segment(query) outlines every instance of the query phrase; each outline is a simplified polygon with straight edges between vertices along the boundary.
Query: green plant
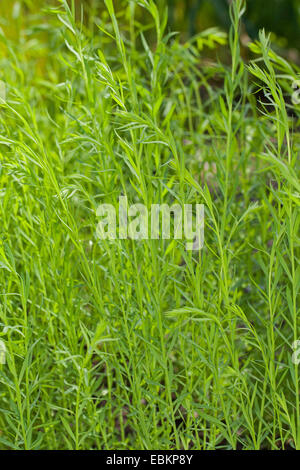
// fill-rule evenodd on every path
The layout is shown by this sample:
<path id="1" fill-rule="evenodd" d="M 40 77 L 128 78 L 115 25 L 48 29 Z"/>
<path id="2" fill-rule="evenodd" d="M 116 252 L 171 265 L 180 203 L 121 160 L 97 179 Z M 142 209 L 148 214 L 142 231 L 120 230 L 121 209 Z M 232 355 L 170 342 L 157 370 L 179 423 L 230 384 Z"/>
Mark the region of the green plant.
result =
<path id="1" fill-rule="evenodd" d="M 0 365 L 0 444 L 3 449 L 267 449 L 300 448 L 299 381 L 298 366 L 292 362 L 292 343 L 300 338 L 299 315 L 300 266 L 299 261 L 299 106 L 290 100 L 300 70 L 274 53 L 264 32 L 250 47 L 258 58 L 247 66 L 240 56 L 239 27 L 245 4 L 242 0 L 231 2 L 231 29 L 228 40 L 232 59 L 231 67 L 205 60 L 206 47 L 224 46 L 225 35 L 216 29 L 200 34 L 181 44 L 179 36 L 166 32 L 167 12 L 152 0 L 130 1 L 116 14 L 112 0 L 105 0 L 106 11 L 89 18 L 88 28 L 74 5 L 63 1 L 22 17 L 26 2 L 20 2 L 12 11 L 18 34 L 11 36 L 9 30 L 1 32 L 1 79 L 7 87 L 0 103 L 0 188 L 1 234 L 0 238 L 1 338 L 6 348 L 6 364 Z M 153 203 L 206 204 L 205 248 L 201 251 L 187 252 L 182 240 L 98 240 L 96 209 L 101 202 L 117 205 L 120 193 L 149 207 Z"/>

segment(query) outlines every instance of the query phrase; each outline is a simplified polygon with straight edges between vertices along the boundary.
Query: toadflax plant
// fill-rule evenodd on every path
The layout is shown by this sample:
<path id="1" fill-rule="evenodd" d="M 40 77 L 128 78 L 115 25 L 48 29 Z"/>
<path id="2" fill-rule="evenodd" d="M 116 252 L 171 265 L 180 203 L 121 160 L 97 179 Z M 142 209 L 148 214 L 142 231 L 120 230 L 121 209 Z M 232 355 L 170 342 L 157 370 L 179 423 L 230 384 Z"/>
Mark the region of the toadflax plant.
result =
<path id="1" fill-rule="evenodd" d="M 235 0 L 230 5 L 231 28 L 228 35 L 214 27 L 186 40 L 169 30 L 166 3 L 150 0 L 29 2 L 24 0 L 1 6 L 0 47 L 0 335 L 2 360 L 0 366 L 0 448 L 5 449 L 169 449 L 215 450 L 220 449 L 300 449 L 299 372 L 300 351 L 299 296 L 300 283 L 299 194 L 300 110 L 298 96 L 299 67 L 278 55 L 266 32 L 261 31 L 258 41 L 241 46 L 242 19 L 247 2 Z M 127 197 L 128 204 L 142 203 L 149 211 L 153 204 L 205 205 L 205 241 L 202 249 L 186 250 L 185 240 L 172 236 L 168 239 L 99 238 L 97 209 L 100 204 L 110 204 L 118 210 L 119 196 Z"/>

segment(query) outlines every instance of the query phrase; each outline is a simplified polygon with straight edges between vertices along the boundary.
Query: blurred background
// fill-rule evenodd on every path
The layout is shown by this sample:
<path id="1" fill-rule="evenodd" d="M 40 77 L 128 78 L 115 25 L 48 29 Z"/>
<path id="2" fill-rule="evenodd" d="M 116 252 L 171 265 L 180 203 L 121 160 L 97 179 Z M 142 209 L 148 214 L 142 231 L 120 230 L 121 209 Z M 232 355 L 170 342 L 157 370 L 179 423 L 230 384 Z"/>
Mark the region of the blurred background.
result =
<path id="1" fill-rule="evenodd" d="M 257 38 L 259 29 L 263 28 L 272 33 L 272 41 L 282 54 L 295 62 L 300 62 L 300 0 L 247 0 L 247 11 L 244 17 L 242 34 L 245 42 Z M 168 5 L 169 17 L 169 28 L 180 33 L 184 41 L 195 34 L 213 26 L 217 26 L 227 32 L 230 22 L 228 8 L 229 3 L 234 0 L 156 0 L 157 5 L 160 9 Z M 0 0 L 0 27 L 4 28 L 12 18 L 23 17 L 27 14 L 40 12 L 50 6 L 59 4 L 59 0 Z M 85 12 L 85 22 L 88 23 L 89 10 L 94 18 L 105 8 L 103 0 L 74 0 L 78 11 L 82 5 Z M 128 7 L 129 3 L 136 0 L 114 0 L 115 9 L 120 12 Z M 148 18 L 139 18 L 140 22 L 146 22 Z M 68 0 L 70 4 L 73 0 Z"/>
<path id="2" fill-rule="evenodd" d="M 272 37 L 273 41 L 283 48 L 300 50 L 300 0 L 247 0 L 247 9 L 244 19 L 245 31 L 252 40 L 257 37 L 259 29 L 264 28 L 268 31 L 273 32 Z M 183 31 L 186 35 L 193 35 L 202 30 L 212 26 L 218 26 L 226 30 L 229 28 L 230 20 L 228 12 L 228 8 L 229 0 L 168 0 L 169 13 L 169 20 L 173 30 Z"/>

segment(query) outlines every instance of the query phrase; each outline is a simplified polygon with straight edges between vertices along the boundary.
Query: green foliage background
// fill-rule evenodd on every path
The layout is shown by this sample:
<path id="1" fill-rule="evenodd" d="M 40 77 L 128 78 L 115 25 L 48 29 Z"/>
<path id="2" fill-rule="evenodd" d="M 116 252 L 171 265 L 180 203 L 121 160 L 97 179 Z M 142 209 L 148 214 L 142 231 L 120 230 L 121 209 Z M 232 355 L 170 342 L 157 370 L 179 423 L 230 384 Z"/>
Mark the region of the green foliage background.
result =
<path id="1" fill-rule="evenodd" d="M 259 29 L 264 28 L 273 34 L 272 40 L 283 48 L 294 48 L 300 51 L 300 0 L 247 0 L 247 10 L 243 18 L 244 32 L 248 34 L 251 39 L 257 39 Z M 170 29 L 180 32 L 183 36 L 189 37 L 207 28 L 217 26 L 229 30 L 230 22 L 228 6 L 231 0 L 155 0 L 160 10 L 167 5 L 169 13 L 169 23 Z M 103 0 L 75 0 L 77 7 L 83 6 L 86 14 L 89 9 L 93 16 L 96 11 L 101 11 L 105 9 Z M 21 2 L 17 1 L 14 2 L 0 2 L 0 25 L 6 24 L 7 18 L 13 10 L 17 10 Z M 39 11 L 49 3 L 58 4 L 56 0 L 49 2 L 42 0 L 27 0 L 22 2 L 22 6 L 26 5 L 29 11 Z M 117 0 L 114 7 L 120 11 L 126 7 L 128 0 Z M 147 14 L 144 19 L 147 23 Z"/>
<path id="2" fill-rule="evenodd" d="M 216 28 L 200 31 L 217 23 L 226 28 L 225 2 L 194 2 L 174 2 L 169 4 L 170 18 L 168 28 L 164 1 L 138 0 L 77 1 L 71 10 L 66 0 L 15 0 L 0 3 L 0 78 L 5 84 L 6 96 L 0 103 L 0 338 L 7 347 L 7 363 L 0 366 L 0 449 L 300 449 L 300 421 L 299 366 L 293 361 L 294 343 L 300 340 L 299 304 L 300 282 L 300 99 L 295 87 L 300 68 L 277 52 L 278 44 L 292 51 L 297 41 L 297 33 L 265 25 L 278 35 L 275 51 L 264 32 L 247 48 L 242 41 L 251 20 L 256 29 L 264 15 L 277 14 L 275 6 L 293 2 L 274 2 L 264 13 L 249 0 L 247 16 L 240 27 L 244 1 L 235 0 L 231 11 L 232 25 L 228 37 Z M 205 203 L 205 249 L 188 253 L 182 240 L 98 240 L 96 209 L 102 202 L 117 206 L 120 193 L 127 194 L 129 203 L 142 202 L 146 205 L 177 202 L 183 204 Z M 255 61 L 245 61 L 246 50 Z M 173 27 L 182 34 L 168 34 Z M 193 28 L 200 34 L 191 38 Z"/>
<path id="3" fill-rule="evenodd" d="M 300 48 L 300 4 L 299 0 L 249 0 L 247 3 L 247 10 L 243 20 L 248 35 L 253 39 L 257 38 L 259 30 L 264 27 L 267 31 L 273 32 L 281 46 L 286 47 Z M 230 24 L 230 20 L 228 12 L 228 0 L 168 0 L 168 5 L 170 13 L 170 22 L 174 28 L 182 31 L 186 31 L 190 36 L 201 30 L 213 26 L 217 24 L 222 27 L 228 29 Z"/>

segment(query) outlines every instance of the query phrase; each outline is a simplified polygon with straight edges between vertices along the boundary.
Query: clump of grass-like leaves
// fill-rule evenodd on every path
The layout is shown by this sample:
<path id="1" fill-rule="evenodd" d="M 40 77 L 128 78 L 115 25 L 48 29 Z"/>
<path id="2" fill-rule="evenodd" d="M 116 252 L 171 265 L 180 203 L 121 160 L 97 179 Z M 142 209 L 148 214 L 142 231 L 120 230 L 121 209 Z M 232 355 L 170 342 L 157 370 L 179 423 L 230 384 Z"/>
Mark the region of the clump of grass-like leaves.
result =
<path id="1" fill-rule="evenodd" d="M 0 30 L 0 76 L 7 92 L 0 99 L 0 306 L 1 338 L 7 347 L 6 364 L 0 366 L 0 446 L 4 449 L 264 449 L 300 448 L 299 370 L 292 360 L 292 344 L 300 338 L 299 316 L 300 258 L 299 106 L 291 98 L 300 69 L 275 54 L 264 31 L 251 49 L 256 58 L 247 66 L 240 52 L 240 23 L 245 5 L 241 0 L 232 1 L 230 37 L 216 29 L 205 31 L 183 44 L 167 27 L 167 10 L 158 9 L 154 0 L 126 1 L 116 14 L 112 0 L 105 0 L 106 9 L 97 12 L 96 3 L 82 13 L 62 0 L 54 8 L 50 0 L 35 10 L 26 10 L 26 1 L 18 1 Z M 120 194 L 127 195 L 129 203 L 158 204 L 205 204 L 205 247 L 200 251 L 188 252 L 182 240 L 98 240 L 96 209 L 101 202 L 117 205 Z M 230 48 L 231 66 L 204 60 L 206 48 Z"/>

